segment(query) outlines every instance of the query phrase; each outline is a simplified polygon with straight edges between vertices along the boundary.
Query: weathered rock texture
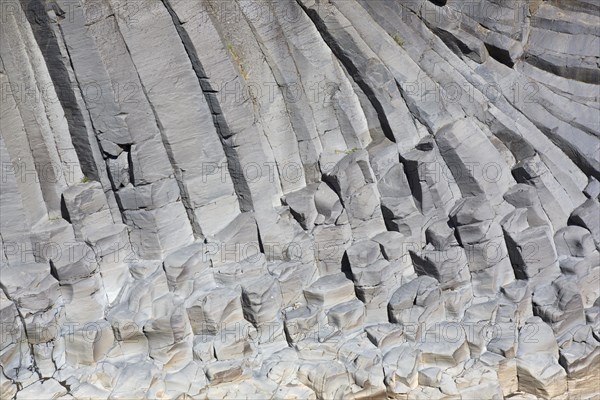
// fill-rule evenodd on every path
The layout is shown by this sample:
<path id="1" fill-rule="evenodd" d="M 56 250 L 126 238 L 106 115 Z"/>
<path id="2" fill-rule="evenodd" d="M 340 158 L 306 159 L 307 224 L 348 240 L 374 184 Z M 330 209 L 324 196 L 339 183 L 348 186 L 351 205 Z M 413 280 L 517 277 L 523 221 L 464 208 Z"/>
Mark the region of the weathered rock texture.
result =
<path id="1" fill-rule="evenodd" d="M 600 95 L 600 7 L 592 0 L 505 1 L 413 0 L 2 0 L 0 14 L 1 156 L 0 399 L 264 398 L 355 399 L 378 398 L 587 398 L 599 392 L 600 338 Z"/>

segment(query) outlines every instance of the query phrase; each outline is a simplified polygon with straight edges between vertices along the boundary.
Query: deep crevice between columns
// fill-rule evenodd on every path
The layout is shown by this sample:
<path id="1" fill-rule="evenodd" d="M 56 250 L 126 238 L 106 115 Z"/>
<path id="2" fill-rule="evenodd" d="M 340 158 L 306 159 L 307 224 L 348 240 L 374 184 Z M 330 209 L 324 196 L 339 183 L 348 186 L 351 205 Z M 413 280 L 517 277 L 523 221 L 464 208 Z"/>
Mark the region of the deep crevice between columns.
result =
<path id="1" fill-rule="evenodd" d="M 330 33 L 324 22 L 321 18 L 317 11 L 307 8 L 300 0 L 296 0 L 299 5 L 313 22 L 321 36 L 332 52 L 348 72 L 348 73 L 363 92 L 371 103 L 376 112 L 382 129 L 385 136 L 394 143 L 396 142 L 394 135 L 382 105 L 377 98 L 372 88 L 365 82 L 357 68 L 349 57 L 344 53 Z"/>

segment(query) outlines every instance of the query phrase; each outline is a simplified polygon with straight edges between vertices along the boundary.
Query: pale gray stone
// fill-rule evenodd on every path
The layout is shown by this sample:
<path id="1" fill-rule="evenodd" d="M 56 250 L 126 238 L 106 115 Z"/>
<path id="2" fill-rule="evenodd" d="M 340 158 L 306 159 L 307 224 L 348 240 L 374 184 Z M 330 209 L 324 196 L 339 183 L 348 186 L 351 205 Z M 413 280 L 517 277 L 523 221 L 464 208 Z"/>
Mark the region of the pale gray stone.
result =
<path id="1" fill-rule="evenodd" d="M 600 247 L 600 203 L 595 199 L 590 198 L 574 210 L 568 220 L 573 224 L 581 226 L 590 231 L 597 248 Z"/>
<path id="2" fill-rule="evenodd" d="M 384 1 L 152 0 L 24 0 L 3 5 L 0 38 L 0 172 L 0 353 L 2 398 L 199 398 L 418 399 L 441 398 L 587 398 L 596 394 L 595 379 L 600 359 L 599 159 L 600 137 L 597 58 L 599 6 L 590 1 L 482 1 L 470 5 L 452 0 Z"/>
<path id="3" fill-rule="evenodd" d="M 338 273 L 339 274 L 325 276 L 319 279 L 306 289 L 304 290 L 304 294 L 308 303 L 324 307 L 329 307 L 343 302 L 352 300 L 354 297 L 354 286 L 351 281 L 346 278 L 344 274 Z"/>
<path id="4" fill-rule="evenodd" d="M 595 250 L 594 241 L 590 232 L 584 228 L 577 226 L 569 226 L 560 229 L 555 233 L 554 240 L 557 252 L 560 255 L 579 257 L 585 257 Z"/>

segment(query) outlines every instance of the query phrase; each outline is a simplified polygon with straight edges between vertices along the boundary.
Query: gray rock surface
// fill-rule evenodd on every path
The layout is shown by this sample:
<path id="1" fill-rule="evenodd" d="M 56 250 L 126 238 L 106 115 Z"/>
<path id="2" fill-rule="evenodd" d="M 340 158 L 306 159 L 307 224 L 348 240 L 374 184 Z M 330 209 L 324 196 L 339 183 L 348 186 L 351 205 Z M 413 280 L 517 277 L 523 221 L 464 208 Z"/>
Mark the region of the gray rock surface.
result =
<path id="1" fill-rule="evenodd" d="M 598 60 L 600 7 L 591 0 L 498 2 L 358 0 L 6 0 L 0 6 L 0 398 L 5 399 L 252 399 L 591 398 L 597 394 L 600 369 L 600 108 Z"/>

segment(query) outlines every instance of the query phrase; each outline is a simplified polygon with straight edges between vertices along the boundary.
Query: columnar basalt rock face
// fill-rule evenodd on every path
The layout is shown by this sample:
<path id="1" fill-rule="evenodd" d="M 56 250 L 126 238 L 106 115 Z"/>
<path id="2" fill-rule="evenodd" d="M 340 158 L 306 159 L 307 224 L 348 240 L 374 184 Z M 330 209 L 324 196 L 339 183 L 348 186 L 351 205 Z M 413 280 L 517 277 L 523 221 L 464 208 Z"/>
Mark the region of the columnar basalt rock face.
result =
<path id="1" fill-rule="evenodd" d="M 0 6 L 0 373 L 0 399 L 264 398 L 589 398 L 600 391 L 600 185 L 599 6 L 588 0 L 459 1 L 330 0 L 3 0 Z"/>

